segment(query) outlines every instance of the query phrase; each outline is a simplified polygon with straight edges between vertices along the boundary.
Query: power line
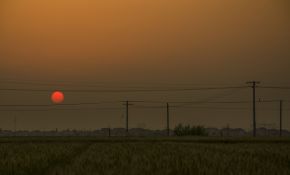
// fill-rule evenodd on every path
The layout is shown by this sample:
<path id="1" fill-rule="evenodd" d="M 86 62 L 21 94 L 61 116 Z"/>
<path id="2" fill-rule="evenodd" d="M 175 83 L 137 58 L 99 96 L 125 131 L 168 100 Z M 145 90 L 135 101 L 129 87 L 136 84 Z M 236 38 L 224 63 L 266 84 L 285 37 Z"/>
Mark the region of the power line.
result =
<path id="1" fill-rule="evenodd" d="M 0 105 L 0 107 L 52 107 L 69 106 L 74 106 L 89 105 L 93 105 L 102 104 L 102 102 L 96 102 L 94 103 L 80 103 L 62 104 L 6 104 Z M 188 104 L 224 104 L 233 103 L 231 104 L 238 103 L 248 103 L 250 102 L 242 101 L 229 101 L 211 102 L 194 101 L 182 102 L 173 102 L 173 101 L 169 103 Z M 142 102 L 146 103 L 146 101 L 129 101 L 134 103 L 138 102 L 142 103 Z M 166 103 L 164 102 L 157 102 L 160 103 Z M 112 101 L 111 103 L 117 103 Z"/>
<path id="2" fill-rule="evenodd" d="M 275 89 L 286 90 L 290 90 L 290 87 L 284 86 L 285 87 L 279 86 L 257 86 L 257 88 L 268 89 Z"/>
<path id="3" fill-rule="evenodd" d="M 41 109 L 0 109 L 0 112 L 34 112 L 56 111 L 86 111 L 107 110 L 121 110 L 124 108 L 112 107 L 105 107 L 101 108 L 59 108 Z M 252 109 L 250 108 L 241 108 L 223 107 L 209 107 L 197 106 L 199 107 L 191 106 L 186 106 L 182 107 L 178 106 L 169 106 L 173 109 L 190 109 L 199 110 L 197 109 L 206 110 L 236 110 L 240 111 L 244 110 L 248 111 Z M 165 106 L 137 106 L 133 108 L 140 109 L 147 109 L 145 108 L 154 109 L 164 109 L 167 107 Z M 257 109 L 257 111 L 279 111 L 279 109 L 271 109 L 265 108 L 267 109 Z M 284 109 L 284 111 L 289 111 L 290 109 Z"/>
<path id="4" fill-rule="evenodd" d="M 250 81 L 252 82 L 247 82 L 247 84 L 251 84 L 252 85 L 253 97 L 253 136 L 256 137 L 256 88 L 257 84 L 260 84 L 260 82 L 254 81 Z"/>
<path id="5" fill-rule="evenodd" d="M 88 105 L 99 104 L 97 103 L 79 103 L 77 104 L 61 104 L 53 105 L 55 104 L 47 105 L 39 105 L 35 104 L 31 105 L 18 104 L 14 105 L 0 105 L 0 107 L 50 107 L 65 106 L 75 106 L 84 105 Z"/>
<path id="6" fill-rule="evenodd" d="M 117 101 L 102 101 L 104 102 L 100 101 L 102 102 L 93 102 L 79 103 L 75 103 L 59 104 L 1 104 L 0 107 L 51 107 L 68 106 L 73 106 L 90 105 L 102 104 L 109 103 L 117 103 Z"/>
<path id="7" fill-rule="evenodd" d="M 95 105 L 111 103 L 116 103 L 127 102 L 125 101 L 101 101 L 99 102 L 95 102 L 77 103 L 57 104 L 1 104 L 0 107 L 51 107 L 70 106 L 74 106 L 91 105 Z M 196 104 L 244 104 L 251 103 L 251 101 L 208 101 L 170 101 L 167 103 L 177 104 L 187 104 L 185 105 Z M 144 101 L 138 100 L 140 101 L 134 100 L 136 101 L 130 101 L 128 102 L 135 103 L 155 103 L 162 104 L 167 102 L 164 101 Z M 262 103 L 266 103 L 279 102 L 279 100 L 264 100 L 262 101 L 257 101 L 255 102 Z M 290 102 L 290 101 L 284 101 L 286 102 Z M 157 107 L 155 106 L 150 106 L 153 107 Z M 139 106 L 141 105 L 137 105 L 137 107 Z M 159 107 L 163 107 L 165 106 L 161 106 Z M 177 107 L 178 105 L 177 105 L 175 106 Z M 179 106 L 183 106 L 181 105 L 179 105 Z"/>
<path id="8" fill-rule="evenodd" d="M 199 107 L 193 106 L 172 106 L 172 108 L 181 108 L 196 109 L 215 109 L 230 110 L 250 110 L 250 108 L 239 108 L 225 107 L 211 107 L 197 106 Z"/>
<path id="9" fill-rule="evenodd" d="M 100 81 L 90 80 L 85 81 L 81 80 L 46 80 L 40 79 L 42 80 L 32 79 L 24 79 L 26 80 L 20 79 L 14 79 L 2 78 L 0 81 L 2 83 L 23 83 L 28 84 L 32 83 L 37 84 L 70 84 L 70 85 L 74 84 L 78 84 L 97 85 L 106 85 L 111 84 L 109 85 L 123 84 L 123 82 L 111 81 Z M 150 84 L 166 86 L 231 86 L 235 84 L 231 83 L 199 83 L 183 82 L 176 83 L 162 82 L 145 82 L 141 81 L 143 82 L 130 82 L 132 83 L 140 85 L 150 85 Z"/>
<path id="10" fill-rule="evenodd" d="M 218 90 L 237 89 L 248 88 L 248 86 L 233 86 L 231 87 L 208 87 L 190 88 L 181 88 L 163 89 L 125 89 L 119 90 L 121 89 L 109 90 L 104 90 L 98 89 L 100 90 L 84 89 L 62 89 L 62 91 L 67 92 L 83 92 L 87 93 L 98 92 L 106 93 L 105 92 L 125 93 L 132 92 L 161 92 L 188 91 L 193 91 L 212 90 Z M 1 88 L 0 91 L 5 91 L 24 92 L 51 92 L 54 90 L 50 89 L 41 89 L 23 88 Z"/>
<path id="11" fill-rule="evenodd" d="M 51 83 L 27 81 L 11 81 L 7 80 L 1 81 L 0 79 L 1 84 L 10 84 L 23 85 L 27 85 L 44 86 L 52 86 L 63 87 L 67 86 L 74 87 L 80 87 L 103 88 L 108 87 L 108 84 L 102 83 L 90 83 L 88 84 L 80 82 L 73 82 L 69 83 L 65 82 L 57 82 Z M 113 88 L 117 88 L 124 89 L 124 88 L 131 89 L 141 89 L 152 88 L 152 85 L 151 87 L 145 86 L 123 86 L 111 84 L 115 87 Z M 157 88 L 162 88 L 162 86 L 157 86 L 159 87 L 154 87 Z M 83 84 L 80 84 L 81 83 Z"/>
<path id="12" fill-rule="evenodd" d="M 279 102 L 281 100 L 259 100 L 255 102 L 262 103 L 268 103 Z"/>
<path id="13" fill-rule="evenodd" d="M 235 104 L 246 103 L 250 103 L 250 101 L 212 101 L 214 102 L 207 101 L 195 101 L 179 102 L 172 102 L 172 101 L 169 103 L 173 103 L 177 104 L 175 103 L 188 104 L 205 104 L 203 103 L 210 104 Z"/>
<path id="14" fill-rule="evenodd" d="M 250 108 L 241 108 L 225 107 L 194 107 L 196 106 L 192 107 L 188 106 L 180 107 L 172 106 L 172 108 L 179 109 L 179 108 L 182 109 L 197 109 L 212 110 L 210 109 L 215 110 L 244 110 L 249 111 L 252 109 Z M 279 109 L 271 109 L 267 108 L 261 109 L 262 108 L 258 109 L 255 110 L 259 111 L 279 111 Z M 286 110 L 290 110 L 290 109 L 286 109 Z"/>
<path id="15" fill-rule="evenodd" d="M 166 106 L 148 106 L 140 105 L 136 105 L 138 106 L 133 106 L 133 108 L 148 108 L 152 109 L 157 108 L 157 109 L 166 108 Z"/>
<path id="16" fill-rule="evenodd" d="M 74 111 L 91 110 L 119 110 L 123 108 L 116 108 L 108 107 L 106 108 L 60 108 L 44 109 L 7 109 L 9 110 L 5 109 L 0 109 L 0 112 L 37 112 L 58 111 Z"/>
<path id="17" fill-rule="evenodd" d="M 2 84 L 23 84 L 31 85 L 52 86 L 69 86 L 90 87 L 105 87 L 106 84 L 114 84 L 111 82 L 98 82 L 68 81 L 50 81 L 46 82 L 42 81 L 37 81 L 29 80 L 31 81 L 25 80 L 0 80 Z M 205 86 L 207 87 L 186 88 L 176 89 L 171 90 L 169 89 L 160 89 L 160 91 L 166 91 L 191 90 L 207 90 L 218 89 L 222 89 L 245 88 L 250 86 L 223 86 L 209 87 Z M 52 90 L 42 89 L 34 89 L 26 88 L 28 89 L 23 88 L 19 89 L 13 88 L 3 88 L 5 89 L 0 89 L 0 90 L 5 91 L 50 91 Z M 256 86 L 256 88 L 275 89 L 279 89 L 290 90 L 290 86 Z M 139 90 L 143 91 L 144 89 L 148 87 L 140 86 L 118 86 L 119 88 L 142 88 Z M 69 91 L 77 91 L 75 92 L 82 91 L 100 91 L 98 90 L 66 90 Z M 196 86 L 198 84 L 195 84 L 189 83 L 188 86 L 192 86 L 192 85 Z M 156 91 L 156 89 L 149 89 L 149 91 Z M 173 84 L 176 85 L 182 85 L 184 86 L 186 84 Z M 106 90 L 99 90 L 102 91 L 108 91 Z M 112 91 L 116 91 L 118 90 L 114 90 Z M 132 90 L 135 91 L 134 89 Z"/>
<path id="18" fill-rule="evenodd" d="M 45 81 L 41 80 L 25 80 L 7 79 L 0 79 L 1 84 L 22 84 L 45 85 L 84 85 L 82 84 L 89 85 L 97 85 L 114 84 L 111 82 L 102 82 L 82 81 L 64 80 L 55 80 L 53 81 L 49 80 Z"/>
<path id="19" fill-rule="evenodd" d="M 175 106 L 171 105 L 170 107 L 176 109 L 203 109 L 210 110 L 208 109 L 221 110 L 246 110 L 248 111 L 252 109 L 250 108 L 242 108 L 226 107 L 216 107 L 200 106 Z M 134 106 L 134 109 L 164 109 L 167 107 L 165 106 L 141 106 L 137 105 L 139 106 Z M 279 111 L 279 109 L 271 109 L 267 108 L 263 109 L 259 108 L 261 109 L 257 109 L 257 111 Z"/>
<path id="20" fill-rule="evenodd" d="M 192 103 L 201 103 L 205 102 L 203 103 L 211 102 L 217 99 L 221 99 L 225 97 L 229 96 L 237 92 L 237 90 L 235 89 L 231 91 L 226 93 L 223 93 L 209 97 L 205 99 L 192 102 L 186 103 L 185 103 L 182 105 L 180 106 L 186 106 L 191 104 Z M 238 89 L 239 91 L 242 89 Z M 175 102 L 170 102 L 173 103 Z"/>

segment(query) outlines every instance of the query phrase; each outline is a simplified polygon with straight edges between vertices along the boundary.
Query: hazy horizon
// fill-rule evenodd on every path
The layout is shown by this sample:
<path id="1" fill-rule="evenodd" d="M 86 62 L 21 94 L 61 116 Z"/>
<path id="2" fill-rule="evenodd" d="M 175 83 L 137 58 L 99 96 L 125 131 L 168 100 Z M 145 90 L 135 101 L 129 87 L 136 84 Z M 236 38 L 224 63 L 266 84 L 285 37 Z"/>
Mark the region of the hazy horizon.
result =
<path id="1" fill-rule="evenodd" d="M 17 129 L 51 129 L 60 128 L 92 129 L 106 127 L 125 127 L 125 107 L 121 101 L 130 100 L 175 102 L 188 101 L 251 101 L 251 88 L 202 91 L 158 92 L 68 92 L 64 90 L 81 90 L 163 89 L 178 88 L 246 86 L 247 81 L 257 80 L 261 82 L 261 86 L 290 86 L 290 82 L 287 76 L 290 75 L 290 3 L 286 0 L 223 0 L 219 1 L 205 0 L 165 0 L 145 1 L 125 0 L 121 1 L 107 0 L 94 1 L 86 0 L 13 0 L 1 0 L 0 5 L 0 89 L 11 88 L 62 90 L 65 94 L 65 103 L 111 102 L 98 105 L 86 105 L 82 107 L 117 108 L 119 109 L 48 111 L 2 111 L 13 109 L 9 107 L 0 107 L 0 129 L 14 129 L 14 117 L 17 117 Z M 193 108 L 182 108 L 170 109 L 171 128 L 180 123 L 222 128 L 228 124 L 232 127 L 251 128 L 252 118 L 251 102 L 246 104 L 205 104 L 197 105 Z M 142 104 L 134 103 L 134 106 L 130 106 L 129 127 L 136 127 L 140 126 L 152 129 L 162 129 L 166 127 L 166 103 L 150 103 Z M 31 104 L 51 104 L 49 92 L 32 92 L 0 91 L 0 105 Z M 261 89 L 257 90 L 257 100 L 284 100 L 283 127 L 290 130 L 289 105 L 286 101 L 290 101 L 290 91 L 278 89 Z M 279 128 L 279 102 L 257 104 L 257 124 L 275 124 L 275 128 Z M 164 108 L 145 108 L 139 109 L 137 105 L 158 106 L 163 104 Z M 20 107 L 16 109 L 42 109 L 46 107 Z"/>

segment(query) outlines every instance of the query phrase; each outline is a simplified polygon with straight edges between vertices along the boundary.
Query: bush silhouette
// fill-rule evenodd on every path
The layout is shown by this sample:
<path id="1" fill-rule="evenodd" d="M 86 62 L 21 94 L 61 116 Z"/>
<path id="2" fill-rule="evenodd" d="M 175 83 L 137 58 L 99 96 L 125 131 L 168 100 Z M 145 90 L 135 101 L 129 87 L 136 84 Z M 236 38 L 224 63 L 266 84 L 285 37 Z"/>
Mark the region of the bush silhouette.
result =
<path id="1" fill-rule="evenodd" d="M 174 129 L 174 131 L 175 135 L 180 136 L 207 136 L 208 134 L 206 130 L 203 126 L 196 126 L 184 125 L 184 126 L 181 124 L 177 125 Z"/>

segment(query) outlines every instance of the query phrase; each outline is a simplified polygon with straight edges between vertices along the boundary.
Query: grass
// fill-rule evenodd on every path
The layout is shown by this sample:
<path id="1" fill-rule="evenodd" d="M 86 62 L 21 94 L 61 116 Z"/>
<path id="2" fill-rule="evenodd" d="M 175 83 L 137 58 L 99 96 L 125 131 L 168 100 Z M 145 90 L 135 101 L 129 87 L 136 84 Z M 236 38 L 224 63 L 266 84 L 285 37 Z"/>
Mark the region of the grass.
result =
<path id="1" fill-rule="evenodd" d="M 290 139 L 284 138 L 285 139 L 274 138 L 270 139 L 260 138 L 256 139 L 248 138 L 233 139 L 199 138 L 102 138 L 69 137 L 61 138 L 47 137 L 43 138 L 0 138 L 0 175 L 31 175 L 35 174 L 74 175 L 117 174 L 121 175 L 140 174 L 211 174 L 269 174 L 285 175 L 290 173 Z"/>

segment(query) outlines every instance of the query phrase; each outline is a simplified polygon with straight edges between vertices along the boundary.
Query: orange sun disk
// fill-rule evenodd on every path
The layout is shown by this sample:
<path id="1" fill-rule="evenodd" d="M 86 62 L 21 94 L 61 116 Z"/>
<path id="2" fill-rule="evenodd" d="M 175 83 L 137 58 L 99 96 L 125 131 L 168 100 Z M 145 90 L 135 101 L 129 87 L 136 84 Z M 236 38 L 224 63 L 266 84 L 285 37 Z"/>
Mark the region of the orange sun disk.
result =
<path id="1" fill-rule="evenodd" d="M 59 91 L 54 91 L 51 95 L 51 99 L 53 103 L 58 104 L 62 103 L 64 100 L 64 96 L 63 92 Z"/>

